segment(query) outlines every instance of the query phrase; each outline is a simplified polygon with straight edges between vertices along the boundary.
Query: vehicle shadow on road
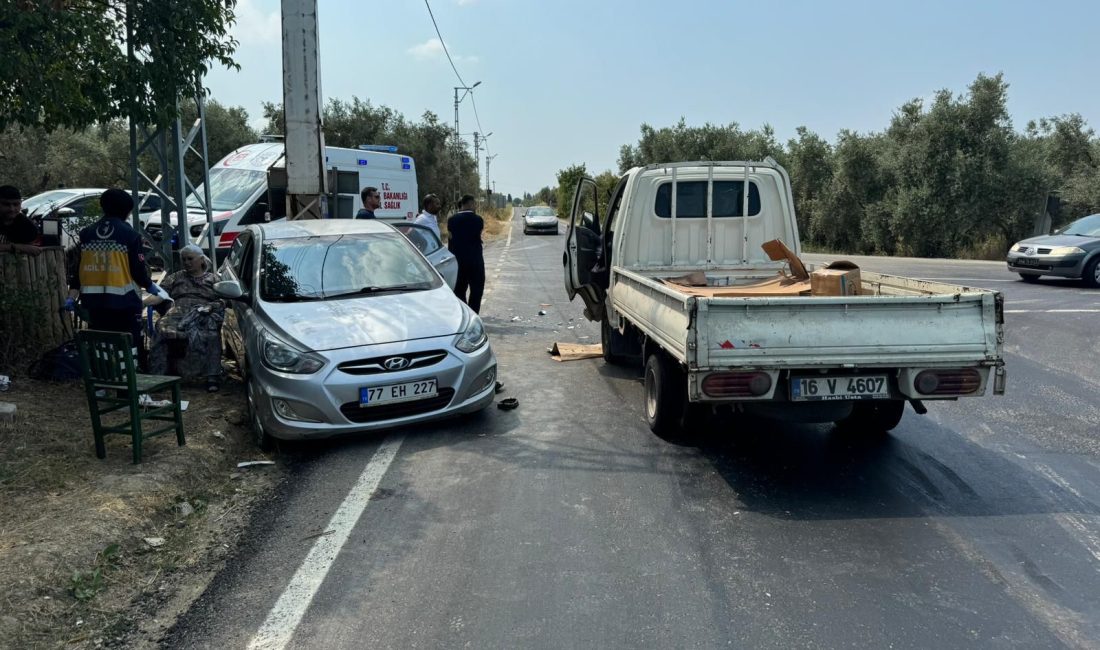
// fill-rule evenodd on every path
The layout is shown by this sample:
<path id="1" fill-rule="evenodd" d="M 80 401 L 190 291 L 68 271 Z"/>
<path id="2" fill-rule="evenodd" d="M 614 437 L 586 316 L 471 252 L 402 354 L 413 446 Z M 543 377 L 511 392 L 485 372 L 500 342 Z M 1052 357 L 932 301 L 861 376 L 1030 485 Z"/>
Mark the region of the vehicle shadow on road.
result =
<path id="1" fill-rule="evenodd" d="M 843 433 L 831 425 L 804 425 L 773 422 L 745 416 L 715 420 L 695 442 L 698 452 L 712 464 L 750 510 L 789 519 L 893 518 L 900 517 L 984 517 L 1014 515 L 1067 513 L 1100 515 L 1100 507 L 1002 455 L 968 441 L 961 434 L 909 413 L 895 433 Z"/>

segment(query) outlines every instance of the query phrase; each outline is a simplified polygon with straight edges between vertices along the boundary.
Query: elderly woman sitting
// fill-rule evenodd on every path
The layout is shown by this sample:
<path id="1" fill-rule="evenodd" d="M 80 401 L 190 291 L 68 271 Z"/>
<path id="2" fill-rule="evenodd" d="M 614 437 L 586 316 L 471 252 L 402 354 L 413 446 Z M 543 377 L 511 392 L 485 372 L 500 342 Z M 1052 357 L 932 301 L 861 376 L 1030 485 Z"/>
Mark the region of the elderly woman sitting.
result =
<path id="1" fill-rule="evenodd" d="M 154 374 L 169 374 L 169 360 L 175 358 L 180 350 L 185 350 L 182 357 L 176 360 L 175 373 L 188 378 L 206 377 L 208 391 L 215 392 L 219 389 L 222 351 L 221 342 L 221 328 L 226 307 L 213 290 L 215 279 L 209 260 L 198 246 L 192 244 L 182 248 L 180 253 L 183 269 L 166 276 L 159 286 L 171 297 L 170 308 L 157 320 L 150 355 L 150 371 Z M 158 296 L 150 296 L 145 299 L 146 304 L 156 305 L 164 302 Z"/>

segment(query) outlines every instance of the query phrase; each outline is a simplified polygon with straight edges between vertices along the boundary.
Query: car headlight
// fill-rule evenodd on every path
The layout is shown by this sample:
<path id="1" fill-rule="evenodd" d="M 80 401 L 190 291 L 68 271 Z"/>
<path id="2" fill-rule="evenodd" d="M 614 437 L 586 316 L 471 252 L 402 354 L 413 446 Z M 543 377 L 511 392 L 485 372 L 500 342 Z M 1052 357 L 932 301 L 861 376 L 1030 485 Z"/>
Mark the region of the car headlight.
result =
<path id="1" fill-rule="evenodd" d="M 1015 252 L 1024 252 L 1029 248 L 1026 246 L 1021 244 L 1017 244 L 1013 246 L 1012 251 Z"/>
<path id="2" fill-rule="evenodd" d="M 1056 257 L 1062 257 L 1080 254 L 1085 254 L 1084 250 L 1078 247 L 1057 247 L 1052 249 L 1049 255 Z"/>
<path id="3" fill-rule="evenodd" d="M 464 331 L 456 339 L 455 346 L 460 350 L 467 353 L 472 353 L 487 343 L 487 335 L 481 320 L 476 314 L 472 316 Z"/>
<path id="4" fill-rule="evenodd" d="M 265 365 L 274 370 L 282 372 L 298 374 L 309 374 L 319 371 L 324 365 L 324 361 L 314 354 L 301 351 L 276 338 L 265 330 L 261 335 L 262 358 Z"/>

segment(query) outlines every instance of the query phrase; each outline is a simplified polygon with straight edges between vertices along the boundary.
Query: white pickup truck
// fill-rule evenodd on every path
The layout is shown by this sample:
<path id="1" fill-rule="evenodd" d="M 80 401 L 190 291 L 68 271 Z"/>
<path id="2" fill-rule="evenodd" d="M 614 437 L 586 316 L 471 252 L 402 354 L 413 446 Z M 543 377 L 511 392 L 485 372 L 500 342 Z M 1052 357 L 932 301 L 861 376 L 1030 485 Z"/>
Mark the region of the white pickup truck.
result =
<path id="1" fill-rule="evenodd" d="M 608 363 L 644 365 L 645 417 L 656 434 L 674 434 L 691 427 L 695 416 L 722 405 L 764 416 L 808 422 L 832 422 L 851 429 L 887 431 L 899 424 L 907 400 L 919 414 L 927 412 L 922 402 L 984 395 L 991 382 L 994 394 L 1004 394 L 1003 297 L 997 292 L 861 271 L 856 295 L 768 294 L 767 286 L 794 286 L 789 275 L 798 262 L 774 261 L 761 247 L 778 238 L 799 254 L 800 246 L 789 177 L 781 166 L 769 158 L 762 162 L 697 162 L 651 165 L 626 171 L 609 195 L 601 196 L 593 179 L 583 178 L 576 187 L 564 256 L 565 284 L 569 298 L 582 297 L 587 319 L 601 322 L 604 357 Z"/>

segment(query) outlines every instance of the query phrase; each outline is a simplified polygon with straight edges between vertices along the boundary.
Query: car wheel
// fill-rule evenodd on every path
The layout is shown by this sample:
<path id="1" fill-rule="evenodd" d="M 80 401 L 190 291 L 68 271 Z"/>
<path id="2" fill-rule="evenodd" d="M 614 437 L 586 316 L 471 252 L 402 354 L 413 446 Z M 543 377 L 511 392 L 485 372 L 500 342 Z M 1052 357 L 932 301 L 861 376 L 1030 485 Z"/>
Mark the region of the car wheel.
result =
<path id="1" fill-rule="evenodd" d="M 872 434 L 888 432 L 895 428 L 903 417 L 905 404 L 905 400 L 874 400 L 858 402 L 854 404 L 850 415 L 835 422 L 836 426 L 843 431 Z"/>
<path id="2" fill-rule="evenodd" d="M 259 412 L 258 399 L 259 401 L 259 390 L 254 380 L 249 379 L 247 382 L 247 399 L 249 423 L 253 434 L 253 439 L 257 446 L 263 451 L 271 451 L 274 446 L 274 440 L 264 429 Z"/>
<path id="3" fill-rule="evenodd" d="M 1082 275 L 1082 279 L 1087 286 L 1094 288 L 1100 287 L 1100 256 L 1096 256 L 1088 263 L 1086 265 Z"/>
<path id="4" fill-rule="evenodd" d="M 1041 276 L 1032 274 L 1019 273 L 1020 278 L 1025 282 L 1032 283 L 1037 283 L 1040 279 Z"/>

